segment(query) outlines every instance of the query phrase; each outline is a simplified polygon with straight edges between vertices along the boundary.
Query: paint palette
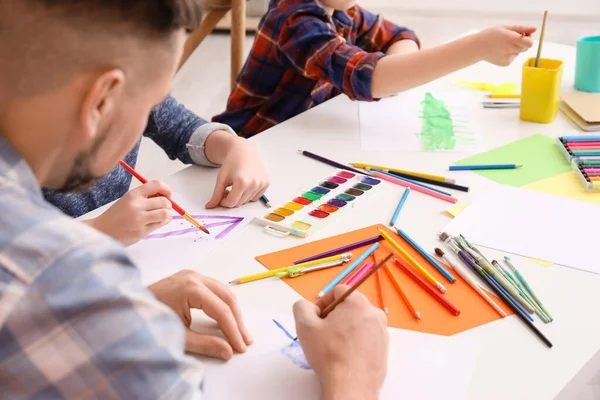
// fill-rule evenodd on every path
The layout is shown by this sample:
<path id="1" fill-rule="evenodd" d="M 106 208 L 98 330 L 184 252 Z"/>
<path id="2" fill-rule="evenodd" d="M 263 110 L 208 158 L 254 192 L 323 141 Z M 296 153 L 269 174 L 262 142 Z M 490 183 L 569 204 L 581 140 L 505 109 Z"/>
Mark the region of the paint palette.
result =
<path id="1" fill-rule="evenodd" d="M 342 214 L 344 210 L 353 207 L 356 202 L 376 189 L 381 181 L 370 176 L 358 175 L 348 171 L 340 170 L 334 175 L 327 178 L 305 192 L 279 207 L 271 209 L 265 216 L 255 217 L 254 221 L 259 224 L 264 225 L 267 232 L 278 236 L 286 236 L 290 234 L 300 237 L 306 237 L 312 232 Z"/>

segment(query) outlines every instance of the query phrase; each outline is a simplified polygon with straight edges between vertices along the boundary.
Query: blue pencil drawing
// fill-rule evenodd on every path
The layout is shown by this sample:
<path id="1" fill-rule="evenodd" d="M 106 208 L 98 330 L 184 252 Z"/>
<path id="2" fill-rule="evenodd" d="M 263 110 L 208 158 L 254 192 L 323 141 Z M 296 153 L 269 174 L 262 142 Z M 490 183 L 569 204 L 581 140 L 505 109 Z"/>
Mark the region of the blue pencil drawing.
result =
<path id="1" fill-rule="evenodd" d="M 292 363 L 298 367 L 306 370 L 310 370 L 312 369 L 307 361 L 302 348 L 299 342 L 277 321 L 274 318 L 273 321 L 280 330 L 291 340 L 290 344 L 286 346 L 280 351 L 282 355 L 286 356 Z"/>

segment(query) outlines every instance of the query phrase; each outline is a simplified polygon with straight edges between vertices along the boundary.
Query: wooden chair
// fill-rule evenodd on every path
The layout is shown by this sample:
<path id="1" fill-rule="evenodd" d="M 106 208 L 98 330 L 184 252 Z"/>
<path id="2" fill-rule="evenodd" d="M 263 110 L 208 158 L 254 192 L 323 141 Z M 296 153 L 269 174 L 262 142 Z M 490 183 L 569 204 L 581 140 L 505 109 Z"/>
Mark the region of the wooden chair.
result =
<path id="1" fill-rule="evenodd" d="M 244 43 L 246 31 L 246 0 L 205 0 L 205 10 L 203 18 L 199 28 L 195 31 L 191 33 L 185 43 L 183 55 L 179 67 L 180 69 L 193 52 L 207 36 L 211 33 L 222 18 L 231 10 L 231 87 L 233 88 L 238 75 L 243 67 L 244 59 Z"/>

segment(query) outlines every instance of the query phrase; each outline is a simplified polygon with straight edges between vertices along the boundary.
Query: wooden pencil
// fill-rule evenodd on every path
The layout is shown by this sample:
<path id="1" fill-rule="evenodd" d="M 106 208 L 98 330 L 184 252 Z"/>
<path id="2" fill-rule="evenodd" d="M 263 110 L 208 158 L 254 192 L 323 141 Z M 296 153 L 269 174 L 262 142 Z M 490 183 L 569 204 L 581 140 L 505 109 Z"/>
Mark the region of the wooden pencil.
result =
<path id="1" fill-rule="evenodd" d="M 414 270 L 410 266 L 406 265 L 398 259 L 394 257 L 394 260 L 399 267 L 403 270 L 428 293 L 436 300 L 449 310 L 453 315 L 457 316 L 460 314 L 460 310 L 457 308 L 448 300 L 434 289 L 435 288 L 424 279 Z"/>
<path id="2" fill-rule="evenodd" d="M 178 213 L 185 219 L 193 225 L 207 234 L 210 234 L 206 227 L 205 227 L 196 220 L 188 213 L 176 203 L 172 200 L 169 199 L 172 205 L 173 209 Z M 124 161 L 122 159 L 119 164 L 134 177 L 143 184 L 147 183 L 147 180 Z"/>
<path id="3" fill-rule="evenodd" d="M 320 318 L 324 319 L 327 315 L 333 311 L 336 307 L 365 282 L 374 274 L 378 272 L 380 268 L 384 265 L 393 257 L 393 253 L 391 253 L 383 259 L 384 260 L 379 263 L 374 267 L 353 286 L 352 286 L 338 298 L 336 299 L 320 313 Z M 298 337 L 293 340 L 297 341 Z"/>
<path id="4" fill-rule="evenodd" d="M 368 173 L 359 170 L 337 162 L 316 154 L 308 151 L 302 150 L 298 150 L 298 153 L 331 166 L 342 169 L 346 170 L 362 175 L 369 175 Z"/>
<path id="5" fill-rule="evenodd" d="M 339 298 L 335 300 L 328 306 L 324 309 L 320 315 L 320 318 L 324 318 L 330 313 L 343 301 L 354 291 L 357 289 L 365 282 L 383 266 L 393 257 L 393 253 L 391 253 L 385 257 L 383 261 L 378 264 L 374 267 L 354 285 L 348 290 L 342 294 Z"/>
<path id="6" fill-rule="evenodd" d="M 391 271 L 387 265 L 385 265 L 384 268 L 385 271 L 395 287 L 397 291 L 407 306 L 410 312 L 417 320 L 421 320 L 421 316 L 420 312 L 416 311 L 408 298 L 402 289 L 398 281 L 393 275 Z"/>
<path id="7" fill-rule="evenodd" d="M 379 299 L 382 310 L 387 314 L 388 314 L 388 308 L 386 304 L 384 287 L 383 285 L 383 281 L 382 272 L 380 269 L 376 274 L 376 278 L 378 294 Z M 376 264 L 378 264 L 380 260 L 379 255 L 378 257 L 378 252 L 374 252 L 373 255 L 374 260 Z"/>

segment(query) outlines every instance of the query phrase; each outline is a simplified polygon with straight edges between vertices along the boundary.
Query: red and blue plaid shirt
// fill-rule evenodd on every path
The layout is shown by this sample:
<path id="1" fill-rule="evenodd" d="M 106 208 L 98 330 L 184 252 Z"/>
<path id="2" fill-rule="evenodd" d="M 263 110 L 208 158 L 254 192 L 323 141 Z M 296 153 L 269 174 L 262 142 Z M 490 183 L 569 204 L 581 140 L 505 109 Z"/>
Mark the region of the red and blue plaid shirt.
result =
<path id="1" fill-rule="evenodd" d="M 410 30 L 396 25 L 355 5 L 347 11 L 336 11 L 330 16 L 319 0 L 271 0 L 268 11 L 262 19 L 250 54 L 229 98 L 226 112 L 214 117 L 212 121 L 228 124 L 241 136 L 249 138 L 308 109 L 342 93 L 354 100 L 375 101 L 371 93 L 371 81 L 374 67 L 393 43 L 407 39 L 418 42 L 416 35 Z"/>

